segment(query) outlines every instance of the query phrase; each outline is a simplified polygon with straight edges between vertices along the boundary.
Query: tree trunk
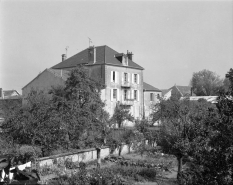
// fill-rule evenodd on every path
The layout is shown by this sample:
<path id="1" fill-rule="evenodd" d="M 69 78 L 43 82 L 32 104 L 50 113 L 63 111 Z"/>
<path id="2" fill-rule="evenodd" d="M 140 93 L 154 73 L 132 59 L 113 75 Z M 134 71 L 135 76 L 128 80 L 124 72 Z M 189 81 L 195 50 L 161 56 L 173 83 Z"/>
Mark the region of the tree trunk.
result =
<path id="1" fill-rule="evenodd" d="M 177 179 L 178 179 L 180 174 L 182 170 L 182 157 L 177 157 L 178 163 L 178 168 L 177 175 Z"/>
<path id="2" fill-rule="evenodd" d="M 100 168 L 101 164 L 101 157 L 100 159 L 101 148 L 96 148 L 97 154 L 97 168 Z"/>
<path id="3" fill-rule="evenodd" d="M 122 147 L 123 146 L 119 145 L 119 151 L 118 155 L 121 156 Z"/>

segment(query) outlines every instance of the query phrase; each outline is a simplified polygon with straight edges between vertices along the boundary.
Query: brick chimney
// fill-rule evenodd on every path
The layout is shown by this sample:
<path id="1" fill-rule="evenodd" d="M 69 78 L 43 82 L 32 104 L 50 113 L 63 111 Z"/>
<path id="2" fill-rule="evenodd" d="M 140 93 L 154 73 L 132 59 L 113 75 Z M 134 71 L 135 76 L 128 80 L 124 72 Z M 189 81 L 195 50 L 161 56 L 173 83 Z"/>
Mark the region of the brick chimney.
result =
<path id="1" fill-rule="evenodd" d="M 66 54 L 62 54 L 62 61 L 66 60 Z"/>
<path id="2" fill-rule="evenodd" d="M 132 52 L 128 52 L 128 49 L 127 51 L 127 55 L 130 60 L 133 61 L 133 53 Z"/>

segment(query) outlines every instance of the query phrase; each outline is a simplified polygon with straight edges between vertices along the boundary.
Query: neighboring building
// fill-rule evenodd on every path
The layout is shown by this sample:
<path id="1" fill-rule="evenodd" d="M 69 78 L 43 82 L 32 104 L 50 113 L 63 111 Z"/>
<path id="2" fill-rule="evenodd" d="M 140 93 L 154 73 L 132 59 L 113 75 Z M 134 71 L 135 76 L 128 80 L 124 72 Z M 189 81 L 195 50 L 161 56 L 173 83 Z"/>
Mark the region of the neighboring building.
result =
<path id="1" fill-rule="evenodd" d="M 128 106 L 131 111 L 132 115 L 136 118 L 142 118 L 143 114 L 143 68 L 134 62 L 132 58 L 133 54 L 127 51 L 127 54 L 119 53 L 107 46 L 99 46 L 97 47 L 90 47 L 67 59 L 65 55 L 62 55 L 62 61 L 50 69 L 47 69 L 39 75 L 23 88 L 23 98 L 26 98 L 31 89 L 40 90 L 47 90 L 51 88 L 51 86 L 62 85 L 67 77 L 62 77 L 62 75 L 67 74 L 69 70 L 76 68 L 78 65 L 82 64 L 89 69 L 89 73 L 90 77 L 97 79 L 98 77 L 106 87 L 106 88 L 101 91 L 101 98 L 106 104 L 106 110 L 112 115 L 117 102 Z"/>
<path id="2" fill-rule="evenodd" d="M 163 96 L 162 95 L 162 91 L 157 88 L 154 87 L 144 82 L 143 81 L 143 86 L 144 102 L 144 114 L 145 118 L 149 118 L 149 116 L 152 112 L 151 113 L 152 109 L 153 105 L 154 105 L 159 102 L 159 97 Z"/>
<path id="3" fill-rule="evenodd" d="M 172 96 L 180 98 L 183 97 L 191 96 L 195 96 L 195 95 L 192 91 L 192 87 L 190 86 L 182 86 L 174 85 L 174 86 L 168 89 L 166 89 L 162 90 L 162 95 L 164 99 L 168 99 L 172 97 Z"/>
<path id="4" fill-rule="evenodd" d="M 56 87 L 57 86 L 62 86 L 66 83 L 65 82 L 69 75 L 69 72 L 65 70 L 46 69 L 44 71 L 39 74 L 35 78 L 22 88 L 23 105 L 24 104 L 26 103 L 26 99 L 28 95 L 31 91 L 32 90 L 48 92 L 51 88 L 52 86 Z"/>
<path id="5" fill-rule="evenodd" d="M 21 95 L 15 90 L 3 90 L 1 87 L 0 89 L 0 99 L 20 99 L 21 97 Z"/>
<path id="6" fill-rule="evenodd" d="M 1 87 L 0 90 L 0 126 L 4 120 L 5 116 L 4 115 L 4 111 L 6 108 L 18 106 L 20 105 L 21 107 L 22 103 L 22 98 L 20 94 L 15 90 L 3 90 Z"/>

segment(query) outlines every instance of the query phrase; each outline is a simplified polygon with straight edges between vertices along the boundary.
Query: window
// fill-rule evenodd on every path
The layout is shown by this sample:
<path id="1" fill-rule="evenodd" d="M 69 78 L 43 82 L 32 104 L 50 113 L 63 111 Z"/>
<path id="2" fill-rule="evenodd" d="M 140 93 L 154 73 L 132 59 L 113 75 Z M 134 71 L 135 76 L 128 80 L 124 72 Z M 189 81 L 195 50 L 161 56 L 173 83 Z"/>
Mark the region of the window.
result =
<path id="1" fill-rule="evenodd" d="M 118 81 L 118 72 L 116 71 L 111 71 L 111 82 L 117 83 Z"/>
<path id="2" fill-rule="evenodd" d="M 117 89 L 113 89 L 113 99 L 117 99 Z"/>
<path id="3" fill-rule="evenodd" d="M 150 93 L 150 101 L 154 101 L 154 94 L 152 93 Z"/>
<path id="4" fill-rule="evenodd" d="M 137 83 L 137 74 L 134 74 L 134 83 Z"/>
<path id="5" fill-rule="evenodd" d="M 137 100 L 137 90 L 134 90 L 134 100 Z"/>
<path id="6" fill-rule="evenodd" d="M 124 82 L 127 82 L 128 80 L 128 74 L 126 73 L 124 73 Z"/>
<path id="7" fill-rule="evenodd" d="M 116 75 L 114 70 L 113 72 L 113 82 L 117 81 L 116 80 Z"/>
<path id="8" fill-rule="evenodd" d="M 127 94 L 128 94 L 126 89 L 125 91 L 124 89 L 124 100 L 127 100 Z"/>

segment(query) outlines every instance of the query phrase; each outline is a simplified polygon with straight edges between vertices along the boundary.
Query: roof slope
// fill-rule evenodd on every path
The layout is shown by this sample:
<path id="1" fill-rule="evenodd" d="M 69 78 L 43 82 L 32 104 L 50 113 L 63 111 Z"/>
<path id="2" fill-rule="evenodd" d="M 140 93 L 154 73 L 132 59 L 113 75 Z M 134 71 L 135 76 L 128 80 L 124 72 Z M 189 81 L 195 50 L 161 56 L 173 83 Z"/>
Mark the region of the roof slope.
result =
<path id="1" fill-rule="evenodd" d="M 182 96 L 191 95 L 191 86 L 176 86 L 178 90 L 182 93 Z M 174 87 L 174 86 L 173 85 L 173 87 Z"/>
<path id="2" fill-rule="evenodd" d="M 143 90 L 146 91 L 150 91 L 163 92 L 157 88 L 152 86 L 153 85 L 149 85 L 148 83 L 143 82 Z"/>
<path id="3" fill-rule="evenodd" d="M 110 64 L 120 66 L 122 66 L 122 64 L 119 60 L 115 58 L 115 54 L 119 54 L 118 52 L 107 46 L 97 46 L 96 49 L 96 62 L 95 64 Z M 89 48 L 86 48 L 86 49 L 67 59 L 59 63 L 52 67 L 52 69 L 56 69 L 71 68 L 75 67 L 80 64 L 92 64 L 94 63 L 89 63 L 89 61 L 88 52 Z M 129 59 L 128 62 L 128 67 L 137 68 L 143 70 L 143 68 L 139 65 Z"/>
<path id="4" fill-rule="evenodd" d="M 20 94 L 15 90 L 3 90 L 3 92 L 5 97 L 8 96 L 20 96 Z"/>
<path id="5" fill-rule="evenodd" d="M 40 73 L 33 79 L 27 84 L 21 89 L 23 89 L 33 82 L 35 80 L 41 75 L 45 72 L 47 71 L 57 77 L 62 79 L 62 80 L 66 81 L 69 76 L 69 71 L 65 70 L 57 69 L 45 69 L 44 71 Z"/>

